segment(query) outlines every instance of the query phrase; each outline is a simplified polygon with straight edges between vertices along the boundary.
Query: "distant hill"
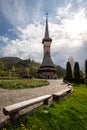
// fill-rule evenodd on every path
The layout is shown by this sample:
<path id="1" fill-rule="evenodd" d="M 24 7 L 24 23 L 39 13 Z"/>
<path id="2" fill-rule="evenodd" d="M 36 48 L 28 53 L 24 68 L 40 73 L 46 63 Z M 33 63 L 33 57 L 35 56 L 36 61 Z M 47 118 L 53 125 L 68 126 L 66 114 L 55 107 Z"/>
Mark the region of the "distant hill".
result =
<path id="1" fill-rule="evenodd" d="M 32 61 L 29 59 L 25 59 L 27 60 L 22 60 L 17 63 L 16 66 L 18 67 L 22 66 L 20 67 L 28 67 L 30 62 Z"/>
<path id="2" fill-rule="evenodd" d="M 40 64 L 32 60 L 28 59 L 24 60 L 17 57 L 2 57 L 4 58 L 0 58 L 0 61 L 2 61 L 5 67 L 6 66 L 10 66 L 13 67 L 11 66 L 20 67 L 29 67 L 29 64 L 36 64 L 40 65 Z"/>
<path id="3" fill-rule="evenodd" d="M 17 57 L 2 57 L 4 58 L 0 58 L 0 61 L 2 61 L 4 65 L 5 69 L 11 69 L 12 66 L 14 66 L 21 61 L 23 60 Z"/>
<path id="4" fill-rule="evenodd" d="M 3 63 L 8 62 L 13 62 L 13 64 L 17 63 L 23 60 L 17 57 L 2 57 L 4 58 L 0 58 L 0 62 L 1 61 L 5 62 Z"/>
<path id="5" fill-rule="evenodd" d="M 4 70 L 9 71 L 7 70 L 12 70 L 13 66 L 14 66 L 16 71 L 18 71 L 16 72 L 21 74 L 21 72 L 24 73 L 26 72 L 24 72 L 26 68 L 30 68 L 29 69 L 30 76 L 31 74 L 34 78 L 34 75 L 36 77 L 38 75 L 37 72 L 40 66 L 40 63 L 38 63 L 30 59 L 23 60 L 17 57 L 2 57 L 4 58 L 0 58 L 1 63 L 2 62 L 4 66 Z M 55 65 L 57 66 L 56 67 L 57 73 L 56 71 L 58 78 L 64 77 L 65 73 L 65 69 L 60 66 Z"/>

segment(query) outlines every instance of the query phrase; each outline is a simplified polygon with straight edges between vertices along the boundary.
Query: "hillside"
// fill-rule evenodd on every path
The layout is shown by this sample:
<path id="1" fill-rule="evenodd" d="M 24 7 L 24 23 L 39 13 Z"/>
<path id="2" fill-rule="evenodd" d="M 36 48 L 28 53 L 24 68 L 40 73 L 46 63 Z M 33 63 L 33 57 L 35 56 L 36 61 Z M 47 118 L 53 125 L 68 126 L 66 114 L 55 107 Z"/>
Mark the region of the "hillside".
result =
<path id="1" fill-rule="evenodd" d="M 8 63 L 12 64 L 10 63 L 15 64 L 19 62 L 23 60 L 17 57 L 2 57 L 4 58 L 0 58 L 0 62 L 1 61 L 5 64 L 10 64 Z"/>
<path id="2" fill-rule="evenodd" d="M 38 76 L 37 72 L 40 66 L 40 63 L 38 63 L 30 59 L 23 60 L 17 57 L 2 57 L 4 58 L 0 58 L 0 75 L 3 75 L 3 73 L 9 72 L 13 73 L 14 72 L 14 74 L 11 75 L 13 75 L 16 74 L 15 75 L 27 77 L 29 76 L 34 77 L 38 77 Z M 57 72 L 56 72 L 58 76 L 58 78 L 60 78 L 64 76 L 65 74 L 65 69 L 60 66 L 57 66 L 56 64 L 56 68 Z M 6 72 L 3 72 L 4 71 Z"/>
<path id="3" fill-rule="evenodd" d="M 64 77 L 66 72 L 66 70 L 60 66 L 55 65 L 57 66 L 56 67 L 57 73 L 56 71 L 58 78 Z"/>

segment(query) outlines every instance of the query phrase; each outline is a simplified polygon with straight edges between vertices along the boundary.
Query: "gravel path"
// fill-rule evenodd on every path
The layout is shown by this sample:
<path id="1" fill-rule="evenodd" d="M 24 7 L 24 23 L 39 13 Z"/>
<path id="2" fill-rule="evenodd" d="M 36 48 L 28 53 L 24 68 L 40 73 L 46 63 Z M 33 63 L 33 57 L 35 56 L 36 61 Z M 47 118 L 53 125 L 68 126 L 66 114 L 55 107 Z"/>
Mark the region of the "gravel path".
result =
<path id="1" fill-rule="evenodd" d="M 23 100 L 31 99 L 36 97 L 41 96 L 48 94 L 52 94 L 69 86 L 66 85 L 68 84 L 64 84 L 62 80 L 49 80 L 50 84 L 47 86 L 40 87 L 31 89 L 27 89 L 15 90 L 11 90 L 1 89 L 0 87 L 0 122 L 1 122 L 7 118 L 8 117 L 4 116 L 3 111 L 2 112 L 4 106 L 10 105 L 16 103 L 20 101 L 25 101 Z"/>

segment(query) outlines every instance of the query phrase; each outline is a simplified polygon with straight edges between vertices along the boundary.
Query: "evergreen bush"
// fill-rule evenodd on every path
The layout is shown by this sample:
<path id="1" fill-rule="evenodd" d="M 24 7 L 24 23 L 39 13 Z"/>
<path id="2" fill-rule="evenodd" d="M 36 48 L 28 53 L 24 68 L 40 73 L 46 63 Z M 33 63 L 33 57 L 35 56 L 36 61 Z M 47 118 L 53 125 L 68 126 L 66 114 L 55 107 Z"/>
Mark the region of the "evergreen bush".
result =
<path id="1" fill-rule="evenodd" d="M 87 60 L 85 60 L 85 76 L 87 79 Z"/>
<path id="2" fill-rule="evenodd" d="M 74 69 L 74 78 L 76 82 L 80 82 L 80 72 L 79 63 L 77 62 L 75 62 Z"/>
<path id="3" fill-rule="evenodd" d="M 66 65 L 66 74 L 64 78 L 64 80 L 66 80 L 70 82 L 72 81 L 72 71 L 70 62 L 68 61 Z"/>

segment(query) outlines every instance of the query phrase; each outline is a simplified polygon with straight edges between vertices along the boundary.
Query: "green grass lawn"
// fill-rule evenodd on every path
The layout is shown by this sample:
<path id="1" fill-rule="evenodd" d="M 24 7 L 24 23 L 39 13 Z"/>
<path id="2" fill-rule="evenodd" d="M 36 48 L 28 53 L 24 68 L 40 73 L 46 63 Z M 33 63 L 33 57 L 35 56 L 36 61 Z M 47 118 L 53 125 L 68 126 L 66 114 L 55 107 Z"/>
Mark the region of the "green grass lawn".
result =
<path id="1" fill-rule="evenodd" d="M 25 79 L 19 79 L 21 80 L 15 79 L 17 80 L 0 80 L 0 88 L 8 89 L 12 90 L 13 89 L 17 89 L 30 88 L 40 87 L 44 85 L 48 85 L 49 84 L 48 81 L 44 80 L 39 80 Z"/>
<path id="2" fill-rule="evenodd" d="M 56 103 L 53 103 L 49 106 L 44 106 L 33 112 L 24 116 L 24 115 L 20 118 L 13 122 L 13 124 L 9 123 L 6 122 L 6 123 L 3 129 L 1 130 L 87 130 L 87 86 L 85 85 L 80 85 L 72 84 L 74 91 L 69 95 L 61 101 Z"/>

